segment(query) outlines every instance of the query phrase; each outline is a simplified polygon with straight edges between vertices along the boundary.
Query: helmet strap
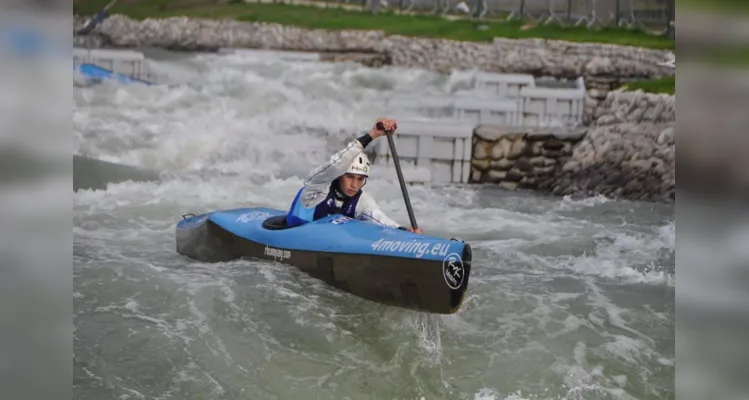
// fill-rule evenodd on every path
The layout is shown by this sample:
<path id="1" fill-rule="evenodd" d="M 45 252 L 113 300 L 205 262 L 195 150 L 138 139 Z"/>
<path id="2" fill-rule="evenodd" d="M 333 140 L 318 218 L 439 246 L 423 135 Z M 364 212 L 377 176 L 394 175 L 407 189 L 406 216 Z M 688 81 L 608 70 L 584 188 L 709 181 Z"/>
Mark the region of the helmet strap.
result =
<path id="1" fill-rule="evenodd" d="M 338 178 L 333 181 L 333 182 L 331 186 L 335 196 L 338 200 L 345 200 L 349 198 L 349 196 L 347 195 L 341 190 L 340 185 L 340 179 Z"/>

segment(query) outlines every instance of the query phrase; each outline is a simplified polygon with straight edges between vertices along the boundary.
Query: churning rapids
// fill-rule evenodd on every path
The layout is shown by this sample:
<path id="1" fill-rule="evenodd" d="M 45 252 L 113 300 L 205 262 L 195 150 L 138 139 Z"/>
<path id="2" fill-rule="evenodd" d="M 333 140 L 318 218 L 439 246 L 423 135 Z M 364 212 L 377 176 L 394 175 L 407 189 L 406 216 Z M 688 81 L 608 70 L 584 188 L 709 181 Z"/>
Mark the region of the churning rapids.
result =
<path id="1" fill-rule="evenodd" d="M 412 187 L 409 191 L 419 225 L 429 234 L 466 239 L 474 246 L 474 261 L 467 299 L 457 315 L 434 316 L 383 306 L 334 290 L 293 268 L 269 262 L 245 261 L 203 265 L 175 253 L 174 225 L 185 213 L 244 206 L 287 207 L 309 169 L 388 112 L 383 100 L 397 92 L 414 94 L 453 91 L 460 83 L 427 72 L 397 69 L 370 69 L 351 64 L 297 63 L 255 59 L 244 55 L 192 55 L 161 60 L 156 66 L 185 83 L 166 88 L 106 85 L 74 89 L 74 137 L 76 154 L 112 163 L 107 170 L 82 162 L 76 166 L 74 202 L 74 394 L 75 399 L 645 399 L 674 397 L 674 206 L 590 198 L 577 200 L 475 187 Z M 395 220 L 409 221 L 397 182 L 372 179 L 366 187 Z M 131 172 L 127 164 L 158 180 L 122 180 Z"/>

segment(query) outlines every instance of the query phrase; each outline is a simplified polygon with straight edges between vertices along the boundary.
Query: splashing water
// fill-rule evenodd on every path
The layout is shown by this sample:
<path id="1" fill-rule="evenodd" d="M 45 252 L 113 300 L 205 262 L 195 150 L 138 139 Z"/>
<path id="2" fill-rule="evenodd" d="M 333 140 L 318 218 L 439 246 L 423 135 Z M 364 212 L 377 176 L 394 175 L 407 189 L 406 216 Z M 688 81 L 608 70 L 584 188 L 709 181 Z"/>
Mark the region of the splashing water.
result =
<path id="1" fill-rule="evenodd" d="M 391 68 L 375 70 L 351 64 L 295 63 L 241 56 L 196 55 L 171 62 L 186 76 L 198 76 L 198 80 L 171 88 L 108 85 L 76 89 L 73 119 L 75 154 L 159 172 L 156 182 L 120 181 L 100 190 L 80 190 L 74 194 L 75 398 L 359 398 L 366 395 L 379 398 L 570 399 L 629 399 L 673 397 L 674 263 L 674 220 L 672 207 L 595 198 L 576 200 L 474 186 L 409 188 L 418 223 L 429 234 L 465 239 L 475 250 L 468 295 L 460 312 L 450 316 L 425 315 L 368 302 L 329 287 L 299 271 L 280 264 L 248 260 L 208 265 L 180 257 L 174 250 L 174 225 L 183 213 L 242 206 L 287 207 L 308 171 L 388 112 L 384 101 L 394 95 L 451 93 L 459 83 L 429 72 Z M 398 221 L 409 221 L 397 183 L 371 180 L 366 186 L 386 213 Z"/>

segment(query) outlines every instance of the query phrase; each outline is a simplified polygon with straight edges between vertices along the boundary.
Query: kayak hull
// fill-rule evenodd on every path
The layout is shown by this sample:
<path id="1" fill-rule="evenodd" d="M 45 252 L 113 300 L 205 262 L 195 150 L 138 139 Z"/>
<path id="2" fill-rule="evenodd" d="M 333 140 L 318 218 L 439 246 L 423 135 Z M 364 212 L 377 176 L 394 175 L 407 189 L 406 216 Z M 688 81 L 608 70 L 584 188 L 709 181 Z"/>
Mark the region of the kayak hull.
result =
<path id="1" fill-rule="evenodd" d="M 437 314 L 451 314 L 458 311 L 465 296 L 470 274 L 472 254 L 470 245 L 461 241 L 411 233 L 337 215 L 331 216 L 297 227 L 285 227 L 285 212 L 267 208 L 241 208 L 183 217 L 176 226 L 176 244 L 178 253 L 203 262 L 221 262 L 244 258 L 254 258 L 278 261 L 296 267 L 312 276 L 340 289 L 363 298 L 383 304 Z"/>
<path id="2" fill-rule="evenodd" d="M 84 63 L 79 65 L 76 71 L 84 78 L 92 82 L 98 83 L 107 80 L 116 82 L 122 84 L 143 84 L 148 86 L 153 85 L 153 83 L 133 76 L 129 76 L 124 74 L 115 72 L 111 70 L 89 63 Z"/>

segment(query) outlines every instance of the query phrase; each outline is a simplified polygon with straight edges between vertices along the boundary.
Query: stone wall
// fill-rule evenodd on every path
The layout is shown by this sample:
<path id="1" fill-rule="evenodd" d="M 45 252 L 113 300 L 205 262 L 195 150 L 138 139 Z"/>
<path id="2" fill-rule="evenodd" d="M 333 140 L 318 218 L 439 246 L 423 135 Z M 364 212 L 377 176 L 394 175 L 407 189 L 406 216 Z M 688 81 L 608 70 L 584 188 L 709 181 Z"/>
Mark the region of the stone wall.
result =
<path id="1" fill-rule="evenodd" d="M 676 117 L 676 100 L 674 95 L 645 93 L 641 91 L 628 91 L 619 90 L 608 93 L 593 111 L 594 120 L 596 125 L 607 125 L 621 123 L 654 123 L 658 124 L 674 122 Z"/>
<path id="2" fill-rule="evenodd" d="M 512 129 L 501 127 L 484 125 L 478 127 L 474 130 L 470 183 L 495 183 L 506 189 L 537 189 L 539 183 L 552 179 L 559 167 L 565 163 L 572 153 L 572 147 L 582 138 L 582 132 L 565 133 L 565 134 L 542 130 Z"/>
<path id="3" fill-rule="evenodd" d="M 604 97 L 607 92 L 626 82 L 656 78 L 674 74 L 673 69 L 658 64 L 667 60 L 670 52 L 627 46 L 539 39 L 511 39 L 497 38 L 491 43 L 462 42 L 443 39 L 419 38 L 396 35 L 387 35 L 381 31 L 348 30 L 332 31 L 285 26 L 280 24 L 201 19 L 178 17 L 138 21 L 121 15 L 113 15 L 101 23 L 91 35 L 74 37 L 74 45 L 82 47 L 126 47 L 149 46 L 188 51 L 214 51 L 222 47 L 253 48 L 340 53 L 352 52 L 381 54 L 394 66 L 419 68 L 447 73 L 454 69 L 477 69 L 489 72 L 518 73 L 565 78 L 585 77 L 587 87 L 597 91 L 590 94 L 591 102 Z M 86 19 L 75 17 L 74 29 L 80 28 Z"/>
<path id="4" fill-rule="evenodd" d="M 577 194 L 582 195 L 601 194 L 610 197 L 671 203 L 675 200 L 675 95 L 647 94 L 640 91 L 612 91 L 596 110 L 597 118 L 594 125 L 585 129 L 585 136 L 575 147 L 571 156 L 561 167 L 552 180 L 541 183 L 538 189 L 559 195 Z"/>
<path id="5" fill-rule="evenodd" d="M 649 123 L 643 124 L 622 123 L 600 126 L 590 129 L 575 148 L 572 154 L 550 180 L 541 181 L 536 189 L 556 195 L 588 196 L 599 194 L 607 197 L 672 203 L 675 199 L 675 127 Z"/>
<path id="6" fill-rule="evenodd" d="M 675 200 L 675 96 L 648 94 L 640 92 L 612 91 L 595 111 L 598 117 L 593 126 L 580 128 L 563 134 L 558 132 L 517 130 L 482 125 L 474 131 L 472 169 L 472 182 L 496 183 L 508 189 L 520 188 L 537 190 L 555 195 L 587 196 L 601 194 L 609 197 L 670 203 Z"/>

